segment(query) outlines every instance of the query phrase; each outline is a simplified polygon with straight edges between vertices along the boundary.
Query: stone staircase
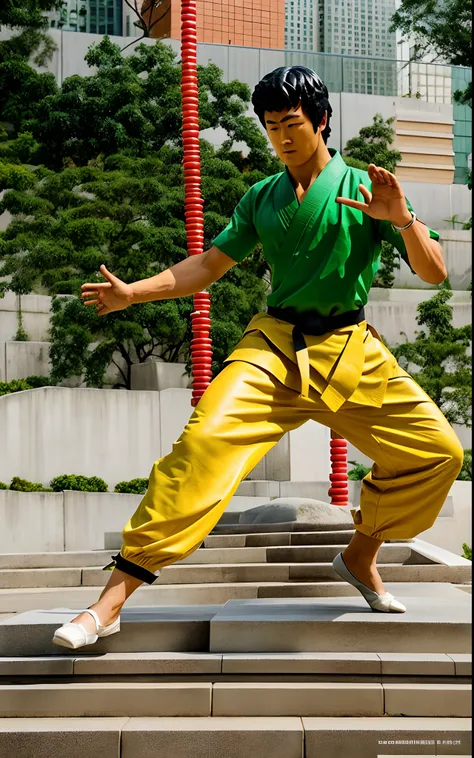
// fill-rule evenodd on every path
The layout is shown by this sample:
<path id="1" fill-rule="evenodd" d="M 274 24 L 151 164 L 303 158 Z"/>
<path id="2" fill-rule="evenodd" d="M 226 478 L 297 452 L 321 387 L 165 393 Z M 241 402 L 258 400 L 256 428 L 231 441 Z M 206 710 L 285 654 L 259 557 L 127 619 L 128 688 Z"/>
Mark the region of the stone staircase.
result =
<path id="1" fill-rule="evenodd" d="M 95 600 L 109 575 L 101 569 L 119 546 L 120 535 L 105 535 L 106 550 L 79 553 L 5 554 L 0 557 L 0 613 L 7 614 L 0 623 L 0 756 L 78 758 L 117 758 L 218 758 L 340 758 L 341 751 L 350 758 L 379 758 L 386 755 L 470 755 L 470 562 L 417 539 L 384 544 L 380 552 L 379 570 L 389 590 L 407 606 L 407 614 L 373 614 L 359 593 L 336 576 L 330 562 L 351 538 L 352 529 L 317 531 L 314 526 L 294 524 L 248 527 L 223 524 L 208 537 L 200 549 L 180 563 L 165 569 L 157 585 L 138 589 L 124 609 L 121 633 L 77 653 L 51 645 L 52 631 Z"/>

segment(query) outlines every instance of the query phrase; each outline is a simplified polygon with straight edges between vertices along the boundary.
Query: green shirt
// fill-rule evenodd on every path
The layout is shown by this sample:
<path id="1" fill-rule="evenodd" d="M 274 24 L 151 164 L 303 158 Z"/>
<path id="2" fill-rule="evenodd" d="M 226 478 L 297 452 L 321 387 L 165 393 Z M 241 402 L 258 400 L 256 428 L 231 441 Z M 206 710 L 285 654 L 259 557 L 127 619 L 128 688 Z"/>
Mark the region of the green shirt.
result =
<path id="1" fill-rule="evenodd" d="M 347 166 L 338 152 L 331 149 L 332 158 L 315 180 L 301 203 L 297 199 L 289 174 L 286 170 L 253 185 L 239 203 L 228 226 L 216 237 L 213 244 L 232 259 L 239 262 L 252 252 L 258 242 L 262 243 L 263 253 L 270 266 L 272 275 L 272 290 L 267 299 L 269 305 L 282 308 L 292 307 L 301 312 L 315 310 L 325 316 L 358 309 L 367 303 L 369 291 L 379 267 L 382 239 L 393 244 L 408 264 L 408 258 L 402 235 L 392 229 L 390 222 L 373 220 L 361 211 L 336 203 L 337 196 L 361 200 L 358 184 L 364 184 L 370 191 L 372 186 L 367 172 Z M 430 237 L 438 240 L 438 233 L 430 229 Z"/>

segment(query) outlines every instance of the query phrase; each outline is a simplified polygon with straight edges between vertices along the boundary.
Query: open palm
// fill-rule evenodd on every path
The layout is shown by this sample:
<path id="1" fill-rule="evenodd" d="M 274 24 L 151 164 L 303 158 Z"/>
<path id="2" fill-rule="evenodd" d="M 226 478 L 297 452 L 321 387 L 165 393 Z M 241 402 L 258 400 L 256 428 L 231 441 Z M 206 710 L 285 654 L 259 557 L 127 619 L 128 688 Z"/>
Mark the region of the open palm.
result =
<path id="1" fill-rule="evenodd" d="M 127 308 L 133 301 L 133 292 L 131 286 L 110 273 L 103 264 L 100 268 L 101 273 L 108 282 L 102 283 L 89 283 L 83 284 L 81 288 L 82 292 L 81 296 L 85 306 L 95 306 L 100 317 L 109 313 Z"/>
<path id="2" fill-rule="evenodd" d="M 365 203 L 350 199 L 338 197 L 337 202 L 362 211 L 372 218 L 389 221 L 393 224 L 402 226 L 411 220 L 411 215 L 406 203 L 404 194 L 400 184 L 394 174 L 380 167 L 370 164 L 368 170 L 369 176 L 372 182 L 372 193 L 363 185 L 359 184 L 359 190 L 365 199 Z"/>

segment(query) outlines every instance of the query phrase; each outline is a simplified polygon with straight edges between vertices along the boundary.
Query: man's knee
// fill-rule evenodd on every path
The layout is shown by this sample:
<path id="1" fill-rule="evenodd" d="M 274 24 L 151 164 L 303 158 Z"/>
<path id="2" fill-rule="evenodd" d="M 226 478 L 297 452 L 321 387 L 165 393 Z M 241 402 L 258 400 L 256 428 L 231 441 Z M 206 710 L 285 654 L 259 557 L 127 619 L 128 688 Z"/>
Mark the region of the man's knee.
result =
<path id="1" fill-rule="evenodd" d="M 453 478 L 456 478 L 462 468 L 464 457 L 464 452 L 461 444 L 454 432 L 452 434 L 448 435 L 443 439 L 442 446 L 442 452 L 445 462 L 446 468 L 453 474 Z"/>

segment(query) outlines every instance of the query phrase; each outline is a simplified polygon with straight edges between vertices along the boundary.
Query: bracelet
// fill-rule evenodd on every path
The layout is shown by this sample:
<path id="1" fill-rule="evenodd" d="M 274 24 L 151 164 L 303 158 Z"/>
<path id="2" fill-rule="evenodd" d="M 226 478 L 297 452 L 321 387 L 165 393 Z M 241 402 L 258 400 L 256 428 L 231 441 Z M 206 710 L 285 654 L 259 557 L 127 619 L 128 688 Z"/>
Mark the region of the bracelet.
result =
<path id="1" fill-rule="evenodd" d="M 397 232 L 400 232 L 406 230 L 412 226 L 415 222 L 417 219 L 417 217 L 414 211 L 410 211 L 412 218 L 410 222 L 406 225 L 402 227 L 398 227 L 393 224 L 391 224 L 393 230 Z"/>

